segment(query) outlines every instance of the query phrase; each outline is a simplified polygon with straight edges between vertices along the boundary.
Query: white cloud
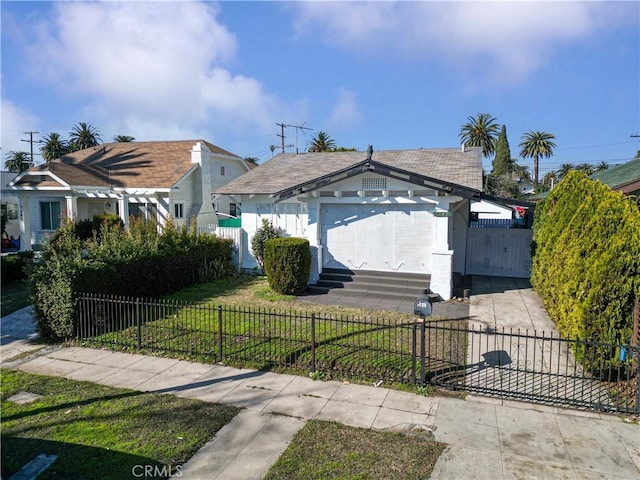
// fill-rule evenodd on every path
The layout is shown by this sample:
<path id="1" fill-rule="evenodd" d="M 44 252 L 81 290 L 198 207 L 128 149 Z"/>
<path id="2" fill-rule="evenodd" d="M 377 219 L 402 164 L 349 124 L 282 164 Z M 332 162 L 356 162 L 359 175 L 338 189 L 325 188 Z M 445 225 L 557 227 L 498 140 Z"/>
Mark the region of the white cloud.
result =
<path id="1" fill-rule="evenodd" d="M 38 73 L 39 78 L 53 83 L 63 94 L 85 98 L 84 118 L 90 118 L 92 124 L 99 125 L 104 137 L 109 128 L 113 133 L 133 135 L 140 140 L 169 138 L 190 133 L 192 137 L 211 136 L 240 127 L 272 132 L 274 117 L 288 108 L 280 99 L 266 92 L 260 82 L 255 79 L 233 74 L 226 66 L 233 60 L 238 47 L 235 35 L 217 20 L 218 4 L 207 2 L 57 2 L 53 7 L 53 18 L 37 26 L 37 40 L 30 48 L 30 71 Z"/>
<path id="2" fill-rule="evenodd" d="M 294 26 L 298 35 L 314 35 L 318 33 L 330 44 L 363 54 L 376 55 L 400 54 L 413 60 L 434 59 L 486 79 L 501 79 L 508 82 L 519 81 L 526 78 L 547 62 L 557 49 L 576 41 L 595 35 L 603 29 L 613 28 L 623 22 L 637 22 L 637 9 L 632 2 L 505 2 L 388 2 L 372 3 L 350 2 L 294 2 L 292 8 L 298 13 Z"/>
<path id="3" fill-rule="evenodd" d="M 327 122 L 330 129 L 337 130 L 356 126 L 362 121 L 362 115 L 356 103 L 356 94 L 342 87 L 340 87 L 337 92 L 337 101 Z"/>
<path id="4" fill-rule="evenodd" d="M 26 109 L 6 99 L 2 98 L 0 101 L 1 123 L 1 136 L 0 140 L 1 168 L 4 169 L 4 162 L 8 153 L 12 151 L 23 151 L 30 152 L 30 144 L 22 141 L 30 139 L 24 132 L 37 130 L 39 122 L 39 118 Z M 34 152 L 38 151 L 37 145 L 34 145 Z M 34 156 L 34 160 L 38 163 L 38 157 Z M 37 135 L 33 140 L 40 139 Z"/>

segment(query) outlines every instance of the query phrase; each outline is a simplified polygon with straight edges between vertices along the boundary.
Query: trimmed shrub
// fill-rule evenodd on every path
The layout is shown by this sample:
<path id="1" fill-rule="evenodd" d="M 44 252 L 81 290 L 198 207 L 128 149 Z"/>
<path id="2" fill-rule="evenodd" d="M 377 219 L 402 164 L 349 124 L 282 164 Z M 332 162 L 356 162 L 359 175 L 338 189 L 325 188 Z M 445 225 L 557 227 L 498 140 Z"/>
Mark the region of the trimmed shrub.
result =
<path id="1" fill-rule="evenodd" d="M 271 222 L 266 219 L 262 219 L 262 226 L 256 230 L 256 232 L 252 238 L 251 243 L 251 247 L 255 258 L 261 269 L 265 273 L 264 257 L 265 253 L 266 244 L 268 240 L 282 237 L 282 231 L 279 229 L 274 227 Z"/>
<path id="2" fill-rule="evenodd" d="M 629 342 L 632 326 L 633 305 L 636 297 L 640 296 L 640 213 L 633 200 L 611 190 L 606 186 L 590 179 L 583 173 L 575 171 L 570 173 L 536 209 L 531 283 L 541 297 L 550 316 L 556 324 L 560 333 L 565 337 L 614 344 L 625 344 Z M 620 364 L 616 350 L 595 345 L 590 350 L 576 349 L 576 358 L 590 371 L 614 369 Z M 609 359 L 604 364 L 600 363 L 601 354 Z"/>
<path id="3" fill-rule="evenodd" d="M 25 279 L 27 275 L 26 269 L 33 263 L 34 252 L 30 251 L 26 251 L 22 252 L 19 252 L 2 256 L 0 262 L 2 283 L 9 283 Z"/>
<path id="4" fill-rule="evenodd" d="M 36 316 L 42 337 L 48 339 L 64 339 L 73 335 L 73 318 L 76 299 L 79 293 L 94 293 L 152 298 L 158 298 L 193 284 L 216 279 L 232 274 L 235 270 L 232 258 L 232 241 L 175 227 L 169 223 L 162 233 L 158 233 L 157 224 L 150 222 L 132 221 L 126 231 L 115 224 L 102 224 L 99 236 L 83 242 L 76 236 L 74 226 L 69 221 L 62 225 L 43 251 L 42 262 L 36 265 L 29 279 Z"/>
<path id="5" fill-rule="evenodd" d="M 304 291 L 308 283 L 311 266 L 311 253 L 308 240 L 300 238 L 279 238 L 267 240 L 264 259 L 266 272 L 270 287 L 278 293 L 289 295 L 299 295 Z"/>

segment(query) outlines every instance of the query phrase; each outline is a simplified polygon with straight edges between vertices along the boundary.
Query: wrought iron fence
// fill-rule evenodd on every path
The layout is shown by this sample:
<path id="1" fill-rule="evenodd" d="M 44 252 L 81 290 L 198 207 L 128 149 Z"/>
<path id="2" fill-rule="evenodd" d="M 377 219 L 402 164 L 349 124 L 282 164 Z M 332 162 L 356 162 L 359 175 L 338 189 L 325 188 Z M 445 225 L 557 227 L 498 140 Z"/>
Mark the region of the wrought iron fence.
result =
<path id="1" fill-rule="evenodd" d="M 403 382 L 412 382 L 416 379 L 415 322 L 398 322 L 380 318 L 357 318 L 345 316 L 324 316 L 298 311 L 279 311 L 257 308 L 204 304 L 87 294 L 81 294 L 77 302 L 75 329 L 75 337 L 83 342 L 99 345 L 110 345 L 122 348 L 171 352 L 189 357 L 229 363 L 238 363 L 257 368 L 290 367 L 313 371 L 331 372 L 354 377 Z"/>
<path id="2" fill-rule="evenodd" d="M 291 310 L 287 311 L 87 294 L 83 294 L 77 299 L 75 337 L 84 343 L 171 353 L 187 357 L 259 368 L 288 367 L 312 372 L 318 371 L 355 378 L 435 385 L 455 390 L 553 405 L 615 412 L 640 413 L 639 360 L 637 346 L 562 339 L 558 335 L 516 330 L 489 330 L 468 326 L 466 321 L 399 321 L 370 317 L 329 316 Z M 578 352 L 582 361 L 577 363 L 573 352 Z"/>
<path id="3" fill-rule="evenodd" d="M 449 389 L 551 405 L 613 412 L 640 413 L 639 358 L 640 349 L 634 346 L 582 340 L 572 340 L 564 339 L 553 333 L 523 331 L 510 329 L 488 330 L 478 326 L 465 329 L 467 340 L 466 356 L 462 362 L 456 362 L 456 358 L 442 358 L 442 350 L 436 353 L 448 366 L 442 369 L 428 372 L 426 381 Z M 452 328 L 429 323 L 426 327 L 427 344 L 431 337 L 443 336 Z M 581 361 L 576 361 L 576 354 Z"/>

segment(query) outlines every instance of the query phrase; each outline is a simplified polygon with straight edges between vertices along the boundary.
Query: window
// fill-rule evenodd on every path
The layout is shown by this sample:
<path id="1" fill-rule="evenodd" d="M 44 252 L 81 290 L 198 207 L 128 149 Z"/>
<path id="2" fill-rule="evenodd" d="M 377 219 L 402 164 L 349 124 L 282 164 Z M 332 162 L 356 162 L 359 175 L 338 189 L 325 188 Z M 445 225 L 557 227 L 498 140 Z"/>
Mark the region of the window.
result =
<path id="1" fill-rule="evenodd" d="M 230 203 L 229 207 L 230 213 L 231 216 L 236 217 L 238 216 L 238 209 L 236 204 L 234 203 Z"/>
<path id="2" fill-rule="evenodd" d="M 129 203 L 129 216 L 136 218 L 142 218 L 148 220 L 157 218 L 156 206 L 152 203 Z"/>
<path id="3" fill-rule="evenodd" d="M 184 206 L 183 203 L 175 203 L 174 206 L 174 218 L 178 219 L 183 218 L 184 218 L 183 207 Z"/>
<path id="4" fill-rule="evenodd" d="M 220 175 L 223 176 L 225 175 L 225 166 L 220 166 Z"/>
<path id="5" fill-rule="evenodd" d="M 60 217 L 61 211 L 60 202 L 40 202 L 41 225 L 43 230 L 56 230 L 60 225 Z"/>

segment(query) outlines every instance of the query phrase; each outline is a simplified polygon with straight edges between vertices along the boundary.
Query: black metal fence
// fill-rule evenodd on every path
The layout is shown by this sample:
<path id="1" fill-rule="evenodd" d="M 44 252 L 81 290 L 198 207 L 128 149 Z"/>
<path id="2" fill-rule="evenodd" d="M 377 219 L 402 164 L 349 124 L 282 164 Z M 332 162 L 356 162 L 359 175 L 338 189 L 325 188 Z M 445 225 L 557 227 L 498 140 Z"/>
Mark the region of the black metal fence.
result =
<path id="1" fill-rule="evenodd" d="M 185 357 L 262 368 L 284 367 L 356 378 L 436 385 L 449 389 L 553 405 L 615 412 L 640 413 L 639 350 L 636 346 L 563 339 L 552 334 L 506 330 L 494 331 L 468 326 L 466 321 L 424 321 L 412 319 L 400 321 L 369 317 L 327 316 L 291 310 L 287 311 L 97 295 L 79 295 L 76 312 L 75 337 L 84 343 L 171 353 Z M 585 369 L 575 361 L 574 352 L 581 352 Z"/>
<path id="2" fill-rule="evenodd" d="M 428 372 L 427 378 L 429 382 L 446 388 L 502 398 L 509 398 L 556 406 L 625 413 L 640 413 L 639 356 L 640 350 L 633 346 L 581 340 L 566 340 L 553 333 L 543 333 L 509 329 L 489 330 L 475 326 L 466 330 L 467 352 L 464 361 L 457 364 L 453 358 L 445 358 L 443 362 L 449 366 L 441 370 Z M 432 336 L 443 336 L 451 327 L 428 324 L 426 329 L 427 343 Z M 581 362 L 576 361 L 574 352 L 579 352 Z"/>

